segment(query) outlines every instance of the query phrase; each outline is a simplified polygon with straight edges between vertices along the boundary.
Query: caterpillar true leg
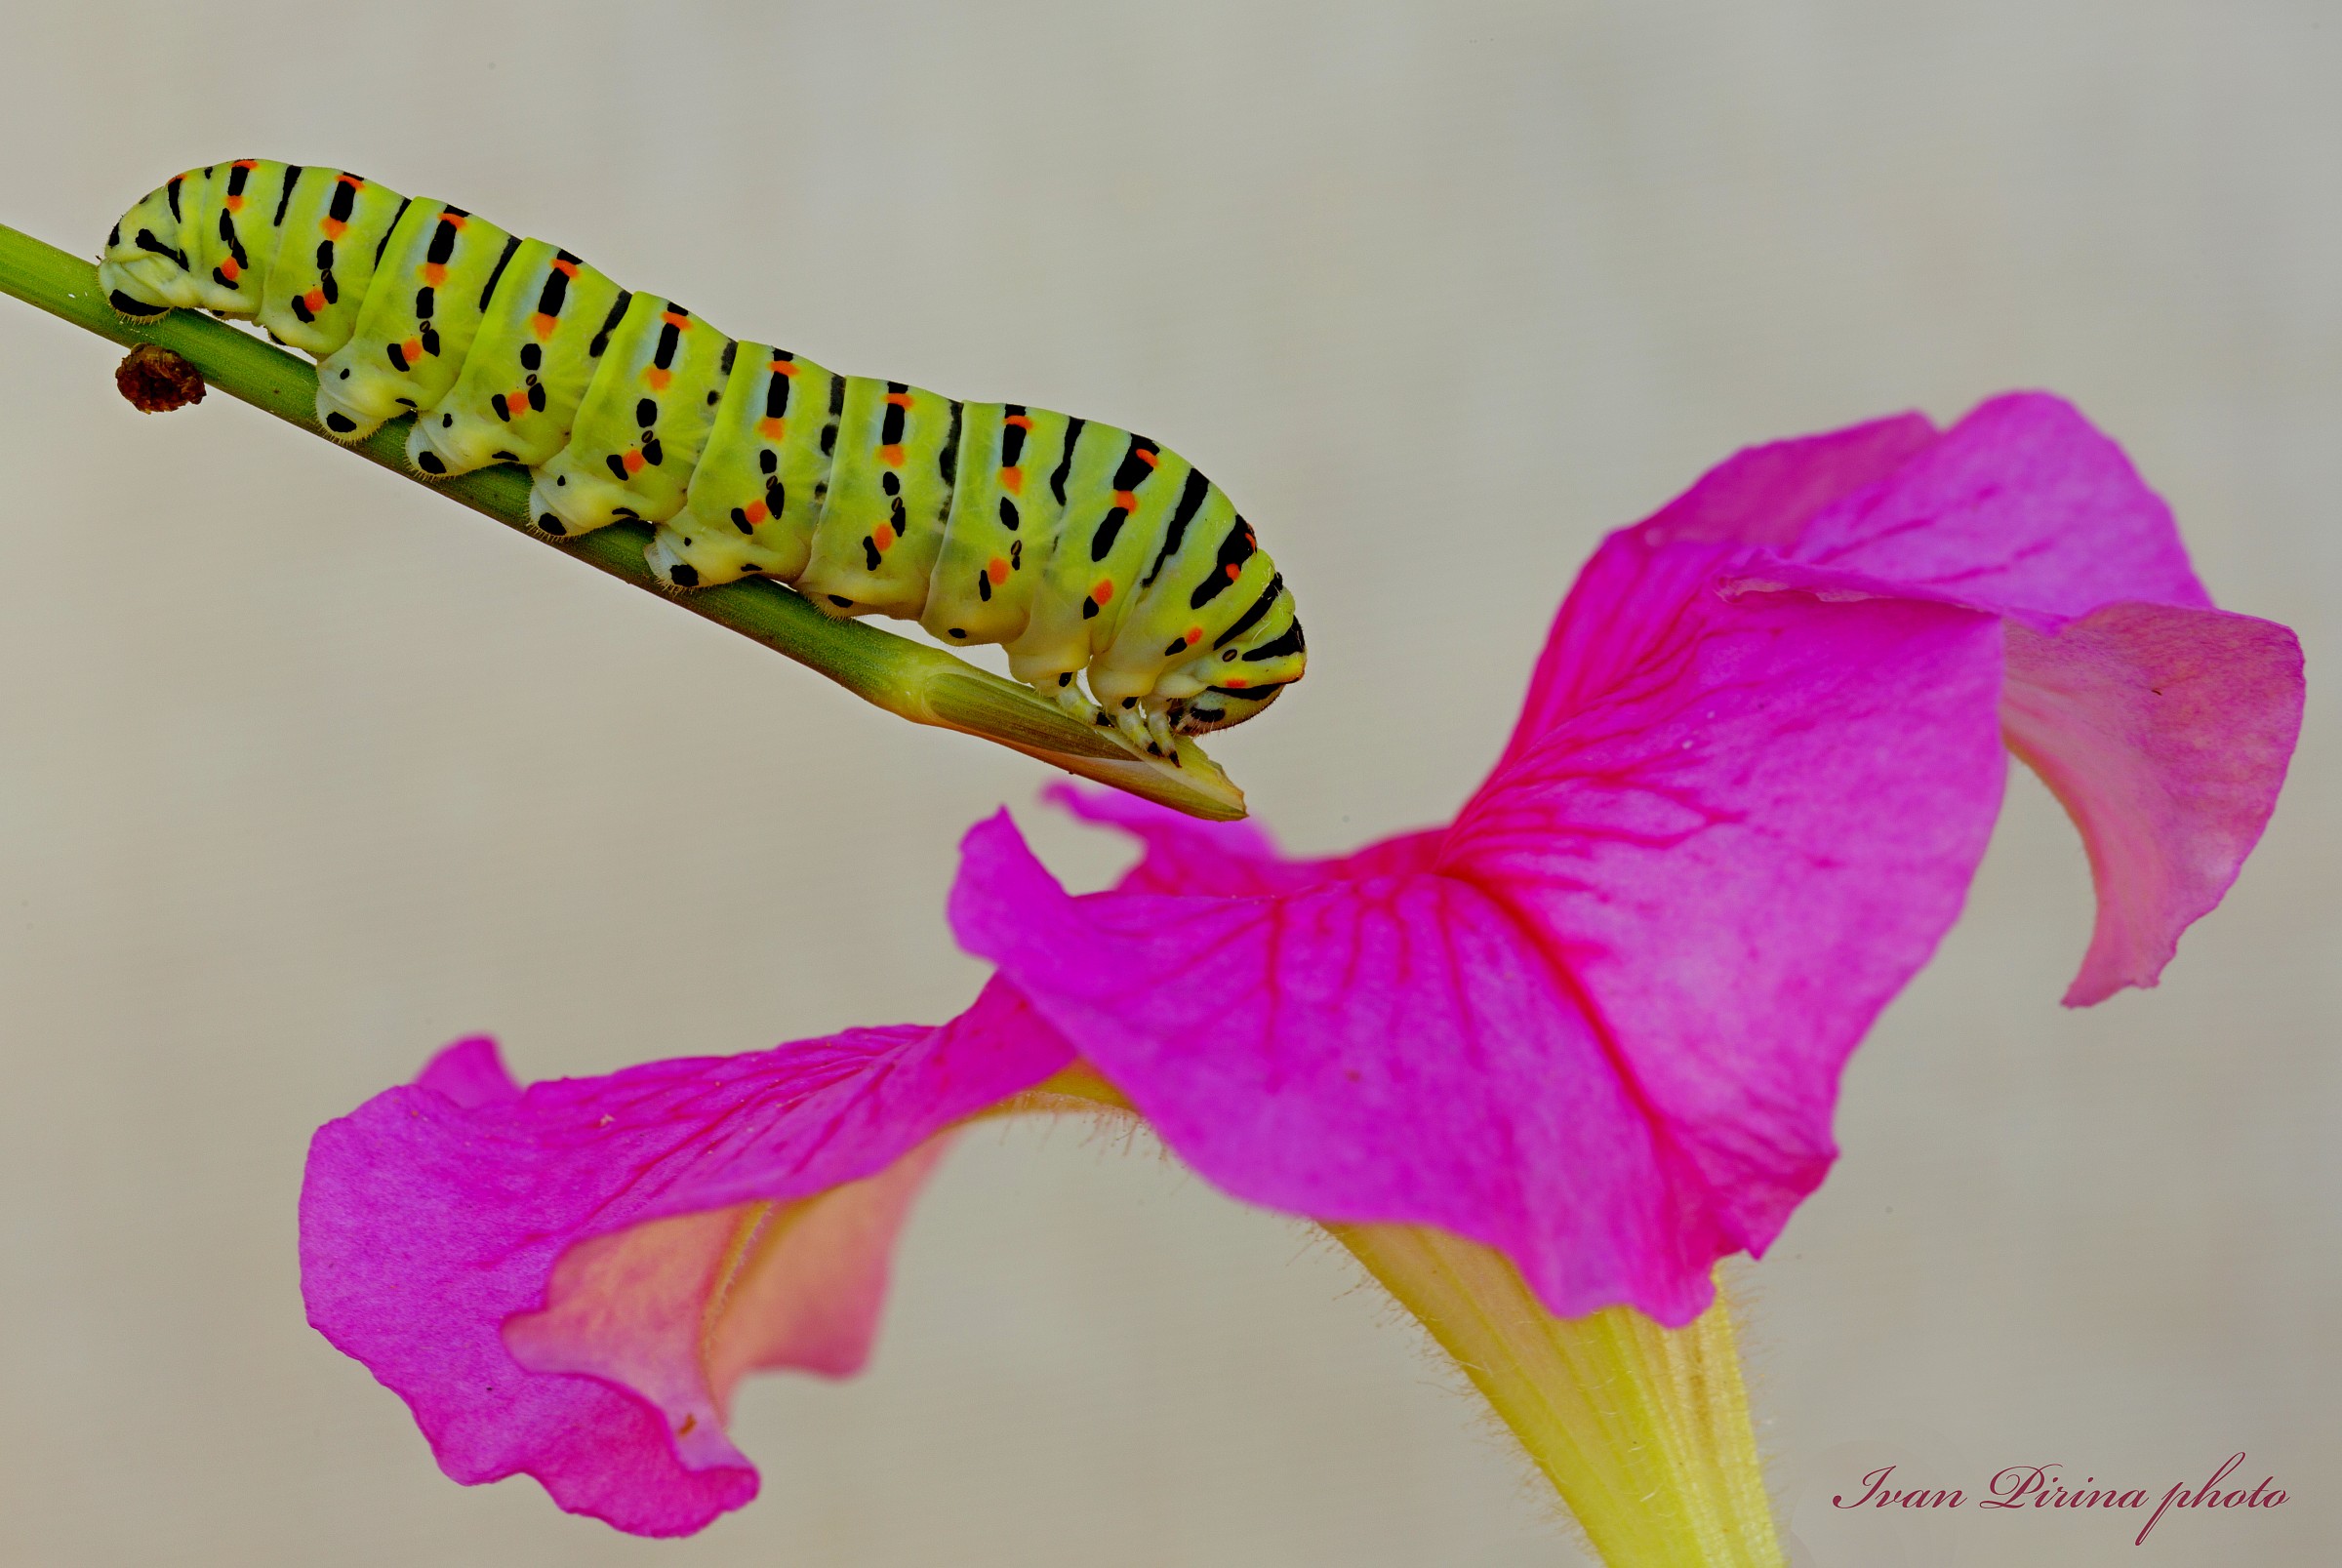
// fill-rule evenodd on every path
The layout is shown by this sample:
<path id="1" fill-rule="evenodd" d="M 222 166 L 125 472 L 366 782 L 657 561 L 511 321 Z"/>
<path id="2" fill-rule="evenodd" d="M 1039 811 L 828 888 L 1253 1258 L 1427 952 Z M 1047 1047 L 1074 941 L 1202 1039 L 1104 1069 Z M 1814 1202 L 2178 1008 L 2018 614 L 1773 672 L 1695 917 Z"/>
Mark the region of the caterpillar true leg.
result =
<path id="1" fill-rule="evenodd" d="M 249 318 L 319 360 L 318 419 L 338 438 L 356 441 L 403 412 L 417 414 L 405 451 L 418 471 L 436 478 L 505 462 L 532 468 L 531 518 L 545 535 L 567 539 L 625 520 L 657 525 L 645 558 L 660 580 L 682 591 L 758 574 L 791 583 L 828 614 L 913 619 L 946 643 L 1005 645 L 1013 674 L 1142 749 L 1172 752 L 1171 736 L 1222 729 L 1256 714 L 1304 672 L 1307 653 L 1289 590 L 1226 495 L 1177 454 L 1122 429 L 1020 404 L 963 403 L 903 382 L 838 375 L 783 348 L 732 340 L 672 300 L 626 291 L 565 249 L 510 234 L 457 206 L 401 195 L 347 172 L 244 158 L 177 176 L 133 207 L 108 236 L 99 278 L 116 310 L 144 319 L 183 306 Z"/>

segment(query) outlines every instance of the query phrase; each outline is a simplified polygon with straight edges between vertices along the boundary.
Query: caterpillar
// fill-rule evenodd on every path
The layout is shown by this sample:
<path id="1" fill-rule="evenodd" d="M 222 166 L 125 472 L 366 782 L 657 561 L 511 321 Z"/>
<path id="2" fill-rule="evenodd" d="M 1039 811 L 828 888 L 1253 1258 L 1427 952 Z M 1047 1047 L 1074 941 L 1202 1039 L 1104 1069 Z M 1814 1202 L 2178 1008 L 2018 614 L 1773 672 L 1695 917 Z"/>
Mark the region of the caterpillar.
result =
<path id="1" fill-rule="evenodd" d="M 949 644 L 1003 644 L 1013 675 L 1137 746 L 1177 761 L 1172 737 L 1222 730 L 1256 715 L 1305 671 L 1306 646 L 1290 590 L 1232 501 L 1188 461 L 1151 439 L 1101 422 L 1012 403 L 959 402 L 900 382 L 840 375 L 784 348 L 730 338 L 674 301 L 624 289 L 567 249 L 512 235 L 465 210 L 337 170 L 244 158 L 180 174 L 130 208 L 106 238 L 99 282 L 115 311 L 142 322 L 179 307 L 248 319 L 318 362 L 317 419 L 334 438 L 353 443 L 411 411 L 406 459 L 426 479 L 510 462 L 532 470 L 530 516 L 542 534 L 565 540 L 625 520 L 656 525 L 645 558 L 660 583 L 681 591 L 758 575 L 791 584 L 827 614 L 909 619 Z"/>

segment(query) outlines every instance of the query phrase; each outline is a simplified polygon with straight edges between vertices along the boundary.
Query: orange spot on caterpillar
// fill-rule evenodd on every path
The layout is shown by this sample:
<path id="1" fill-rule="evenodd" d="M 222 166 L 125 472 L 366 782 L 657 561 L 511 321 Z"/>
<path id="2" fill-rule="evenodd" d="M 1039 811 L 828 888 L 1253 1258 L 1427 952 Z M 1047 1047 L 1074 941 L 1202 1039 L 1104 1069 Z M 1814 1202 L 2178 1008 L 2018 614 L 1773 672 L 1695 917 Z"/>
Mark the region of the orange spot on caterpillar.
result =
<path id="1" fill-rule="evenodd" d="M 776 359 L 770 362 L 770 369 L 772 373 L 785 377 L 793 378 L 798 374 L 798 368 L 794 361 Z"/>
<path id="2" fill-rule="evenodd" d="M 899 444 L 881 445 L 877 450 L 877 455 L 880 462 L 890 466 L 901 466 L 905 460 L 905 448 Z"/>
<path id="3" fill-rule="evenodd" d="M 401 344 L 402 354 L 410 367 L 416 366 L 424 355 L 424 348 L 420 338 L 411 338 Z"/>
<path id="4" fill-rule="evenodd" d="M 756 427 L 758 434 L 768 440 L 776 443 L 785 440 L 787 422 L 785 418 L 767 417 L 759 421 Z"/>
<path id="5" fill-rule="evenodd" d="M 624 455 L 622 462 L 629 476 L 640 471 L 644 464 L 644 458 L 638 449 L 629 451 Z"/>
<path id="6" fill-rule="evenodd" d="M 257 167 L 257 159 L 243 159 L 233 161 L 229 167 L 244 170 L 248 172 Z"/>
<path id="7" fill-rule="evenodd" d="M 326 303 L 322 288 L 314 288 L 302 298 L 303 305 L 313 314 L 322 310 Z"/>
<path id="8" fill-rule="evenodd" d="M 1102 582 L 1092 590 L 1092 598 L 1102 607 L 1110 601 L 1113 595 L 1113 583 L 1110 579 Z"/>
<path id="9" fill-rule="evenodd" d="M 643 381 L 656 391 L 665 389 L 672 380 L 672 372 L 655 365 L 644 368 Z"/>
<path id="10" fill-rule="evenodd" d="M 1134 492 L 1125 490 L 1113 492 L 1113 503 L 1128 512 L 1135 512 L 1138 506 L 1138 502 Z"/>
<path id="11" fill-rule="evenodd" d="M 1032 421 L 1026 415 L 1012 415 L 1005 417 L 1003 423 L 1006 425 L 1029 431 L 1032 428 Z"/>
<path id="12" fill-rule="evenodd" d="M 445 284 L 447 268 L 443 263 L 425 262 L 420 270 L 424 282 L 435 289 Z"/>
<path id="13" fill-rule="evenodd" d="M 661 319 L 666 324 L 684 331 L 690 330 L 692 322 L 689 317 L 673 311 L 663 311 Z"/>
<path id="14" fill-rule="evenodd" d="M 752 527 L 766 521 L 771 514 L 765 503 L 760 500 L 750 503 L 744 509 L 744 513 Z"/>
<path id="15" fill-rule="evenodd" d="M 994 556 L 989 561 L 987 568 L 988 576 L 994 586 L 1001 585 L 1007 580 L 1010 570 L 1009 564 L 1004 557 Z"/>
<path id="16" fill-rule="evenodd" d="M 887 404 L 908 409 L 911 407 L 913 399 L 909 393 L 890 393 L 885 394 L 884 400 Z"/>
<path id="17" fill-rule="evenodd" d="M 1220 684 L 1228 690 L 1243 690 L 1248 688 L 1249 683 L 1247 679 L 1240 677 L 1230 677 L 1223 680 Z"/>
<path id="18" fill-rule="evenodd" d="M 882 552 L 888 550 L 897 538 L 893 529 L 888 523 L 880 523 L 873 530 L 871 536 L 877 549 Z"/>
<path id="19" fill-rule="evenodd" d="M 1134 455 L 1151 469 L 1159 465 L 1159 455 L 1155 452 L 1141 448 L 1135 448 Z"/>
<path id="20" fill-rule="evenodd" d="M 362 178 L 346 173 L 339 173 L 336 181 L 350 187 L 354 191 L 363 190 L 365 182 Z"/>
<path id="21" fill-rule="evenodd" d="M 531 327 L 534 335 L 542 342 L 550 340 L 558 324 L 558 317 L 544 313 L 537 313 L 532 316 Z"/>
<path id="22" fill-rule="evenodd" d="M 1232 583 L 1237 580 L 1240 574 L 1240 568 L 1234 564 L 1230 564 L 1225 569 L 1228 580 Z"/>
<path id="23" fill-rule="evenodd" d="M 551 263 L 552 269 L 573 280 L 579 275 L 579 263 L 556 258 Z"/>
<path id="24" fill-rule="evenodd" d="M 328 217 L 321 221 L 321 230 L 330 240 L 340 240 L 347 231 L 347 223 L 341 220 Z"/>
<path id="25" fill-rule="evenodd" d="M 245 204 L 245 197 L 239 194 L 225 197 L 224 204 L 228 211 L 232 213 L 241 211 Z"/>
<path id="26" fill-rule="evenodd" d="M 240 273 L 240 267 L 232 256 L 222 260 L 220 266 L 221 274 L 231 284 L 236 280 Z"/>
<path id="27" fill-rule="evenodd" d="M 465 216 L 443 211 L 439 218 L 439 221 L 459 230 L 465 226 L 467 220 Z"/>
<path id="28" fill-rule="evenodd" d="M 1202 635 L 1201 627 L 1191 627 L 1185 633 L 1184 640 L 1191 647 L 1199 643 Z"/>
<path id="29" fill-rule="evenodd" d="M 1011 493 L 1021 495 L 1025 476 L 1023 466 L 1005 466 L 1000 471 L 1000 480 L 1003 487 Z"/>

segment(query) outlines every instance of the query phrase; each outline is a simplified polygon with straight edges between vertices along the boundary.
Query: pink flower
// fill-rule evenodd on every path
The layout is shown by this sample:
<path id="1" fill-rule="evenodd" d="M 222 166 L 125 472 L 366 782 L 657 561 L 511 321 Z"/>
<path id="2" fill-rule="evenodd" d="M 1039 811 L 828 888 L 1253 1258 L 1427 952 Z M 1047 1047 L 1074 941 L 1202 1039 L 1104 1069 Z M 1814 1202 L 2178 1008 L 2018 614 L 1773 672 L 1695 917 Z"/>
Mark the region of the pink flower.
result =
<path id="1" fill-rule="evenodd" d="M 953 1024 L 857 1030 L 741 1057 L 658 1062 L 600 1078 L 515 1086 L 485 1038 L 449 1046 L 411 1086 L 390 1090 L 317 1133 L 301 1200 L 302 1276 L 311 1323 L 407 1400 L 447 1474 L 468 1484 L 532 1473 L 562 1507 L 644 1535 L 689 1534 L 755 1496 L 756 1472 L 723 1433 L 732 1388 L 747 1370 L 787 1365 L 838 1377 L 861 1369 L 875 1326 L 894 1234 L 949 1127 L 1058 1070 L 1071 1054 L 1005 985 L 993 985 Z"/>
<path id="2" fill-rule="evenodd" d="M 1954 920 L 1999 808 L 2005 742 L 2043 774 L 2083 831 L 2100 912 L 2070 1004 L 2155 981 L 2185 926 L 2218 903 L 2271 812 L 2301 714 L 2300 653 L 2285 628 L 2211 609 L 2163 508 L 2113 445 L 2055 398 L 2010 395 L 1940 434 L 1917 415 L 1740 453 L 1652 518 L 1606 541 L 1562 606 L 1504 755 L 1453 823 L 1322 862 L 1284 859 L 1250 825 L 1209 826 L 1118 797 L 1063 796 L 1143 840 L 1143 862 L 1110 893 L 1067 896 L 1001 815 L 970 830 L 949 912 L 962 945 L 999 966 L 976 1008 L 944 1028 L 865 1030 L 742 1059 L 671 1063 L 517 1093 L 477 1041 L 318 1134 L 303 1206 L 304 1280 L 316 1325 L 410 1401 L 448 1472 L 466 1481 L 534 1472 L 563 1505 L 649 1534 L 692 1530 L 753 1492 L 753 1474 L 720 1430 L 732 1382 L 755 1365 L 850 1372 L 868 1349 L 893 1229 L 947 1128 L 1083 1059 L 1120 1090 L 1187 1161 L 1235 1196 L 1321 1220 L 1430 1225 L 1499 1248 L 1557 1315 L 1627 1303 L 1673 1326 L 1705 1308 L 1718 1257 L 1764 1250 L 1835 1157 L 1829 1117 L 1845 1057 Z"/>
<path id="3" fill-rule="evenodd" d="M 1645 523 L 1606 540 L 1560 609 L 1506 753 L 1452 824 L 1328 862 L 1287 862 L 1251 829 L 1212 828 L 1117 801 L 1085 808 L 1142 833 L 1149 857 L 1113 894 L 1068 899 L 1001 819 L 973 831 L 951 911 L 961 945 L 991 961 L 1199 1172 L 1240 1197 L 1322 1219 L 1427 1223 L 1499 1248 L 1558 1315 L 1626 1302 L 1674 1326 L 1704 1309 L 1716 1258 L 1765 1248 L 1836 1156 L 1829 1122 L 1841 1065 L 1879 1009 L 1924 962 L 1957 913 L 1999 804 L 2002 736 L 2041 771 L 2082 828 L 2099 889 L 2099 924 L 2070 1003 L 2155 982 L 2184 927 L 2217 904 L 2271 812 L 2301 714 L 2300 653 L 2284 627 L 2210 609 L 2164 508 L 2115 446 L 2055 398 L 1996 399 L 1942 435 L 1917 415 L 1741 453 Z"/>

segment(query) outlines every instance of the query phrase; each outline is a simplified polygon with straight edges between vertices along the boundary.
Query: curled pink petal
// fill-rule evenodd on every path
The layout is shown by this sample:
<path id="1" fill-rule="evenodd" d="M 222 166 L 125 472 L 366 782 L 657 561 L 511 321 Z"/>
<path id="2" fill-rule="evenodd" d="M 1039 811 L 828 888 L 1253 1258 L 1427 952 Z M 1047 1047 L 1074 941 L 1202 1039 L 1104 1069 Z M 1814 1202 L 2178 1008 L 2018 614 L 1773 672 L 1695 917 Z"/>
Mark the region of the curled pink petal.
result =
<path id="1" fill-rule="evenodd" d="M 416 1087 L 430 1090 L 465 1108 L 518 1097 L 523 1089 L 510 1077 L 492 1037 L 474 1036 L 451 1044 L 435 1055 L 416 1080 Z"/>
<path id="2" fill-rule="evenodd" d="M 1740 453 L 1635 531 L 1652 543 L 1696 540 L 1749 544 L 1748 578 L 1796 586 L 1818 571 L 1884 592 L 1970 605 L 2008 617 L 2010 656 L 2003 720 L 2012 746 L 2058 792 L 2086 838 L 2099 906 L 2091 946 L 2066 1001 L 2086 1006 L 2124 985 L 2154 985 L 2185 927 L 2217 905 L 2266 822 L 2286 770 L 2303 702 L 2298 648 L 2283 628 L 2218 615 L 2191 568 L 2172 514 L 2118 447 L 2065 401 L 2039 392 L 1993 398 L 1939 437 L 1916 415 Z M 1562 672 L 1579 668 L 1557 632 L 1539 670 L 1514 749 L 1568 708 L 1572 694 L 1556 688 Z M 2179 692 L 2214 694 L 2202 703 L 2178 701 Z"/>
<path id="3" fill-rule="evenodd" d="M 2145 485 L 2121 450 L 2069 404 L 2045 393 L 2012 393 L 1988 401 L 1883 479 L 1839 500 L 1809 520 L 1784 553 L 1792 559 L 1958 596 L 1969 604 L 2035 622 L 2078 616 L 2108 602 L 2131 600 L 2202 608 L 2211 601 L 2193 572 L 2168 506 Z"/>
<path id="4" fill-rule="evenodd" d="M 2069 618 L 2119 599 L 2208 608 L 2167 505 L 2145 485 L 2121 449 L 2068 403 L 2050 394 L 2021 391 L 1990 399 L 1939 436 L 1922 416 L 1911 415 L 1756 448 L 1735 455 L 1635 529 L 1652 543 L 1698 542 L 1761 545 L 1781 558 L 1871 578 L 2002 613 L 2032 618 Z"/>
<path id="5" fill-rule="evenodd" d="M 761 1200 L 654 1220 L 577 1243 L 555 1265 L 544 1311 L 515 1315 L 505 1324 L 504 1342 L 516 1362 L 531 1372 L 586 1374 L 633 1390 L 662 1409 L 684 1466 L 698 1471 L 746 1463 L 725 1436 L 733 1387 L 747 1371 L 787 1366 L 839 1378 L 858 1372 L 868 1359 L 886 1287 L 893 1238 L 949 1137 L 942 1134 L 875 1174 L 792 1202 Z"/>
<path id="6" fill-rule="evenodd" d="M 836 1375 L 860 1365 L 875 1319 L 893 1234 L 948 1126 L 1058 1071 L 1070 1052 L 1007 987 L 993 985 L 952 1025 L 855 1030 L 743 1057 L 654 1063 L 604 1078 L 549 1081 L 515 1093 L 485 1040 L 453 1046 L 414 1086 L 388 1091 L 319 1131 L 311 1146 L 301 1209 L 303 1288 L 312 1324 L 407 1400 L 445 1471 L 467 1484 L 532 1473 L 562 1507 L 644 1535 L 687 1534 L 753 1496 L 757 1477 L 721 1429 L 731 1387 L 749 1368 L 789 1364 Z"/>
<path id="7" fill-rule="evenodd" d="M 1649 543 L 1693 543 L 1758 544 L 1782 550 L 1794 548 L 1814 517 L 1843 498 L 1885 479 L 1939 438 L 1928 418 L 1912 412 L 1841 429 L 1746 448 L 1708 472 L 1691 488 L 1637 527 Z"/>
<path id="8" fill-rule="evenodd" d="M 1686 492 L 1632 531 L 1647 547 L 1682 543 L 1791 547 L 1818 511 L 1885 478 L 1937 438 L 1934 427 L 1922 415 L 1907 414 L 1840 430 L 1745 449 L 1716 466 Z M 1555 622 L 1531 677 L 1529 691 L 1504 757 L 1508 760 L 1615 677 L 1621 661 L 1635 658 L 1640 650 L 1633 635 L 1611 625 L 1605 607 L 1650 589 L 1651 553 L 1619 554 L 1604 548 L 1582 570 Z M 1677 569 L 1698 578 L 1715 570 L 1710 558 L 1679 550 L 1669 557 Z"/>
<path id="9" fill-rule="evenodd" d="M 2068 805 L 2090 853 L 2098 910 L 2092 942 L 2066 1002 L 2087 1006 L 2125 985 L 2154 985 L 2186 926 L 2218 904 L 2272 812 L 2297 735 L 2303 696 L 2298 646 L 2282 627 L 2218 613 L 2192 570 L 2168 506 L 2145 485 L 2121 450 L 2062 400 L 2039 393 L 2002 396 L 1984 405 L 1887 477 L 1832 504 L 1802 527 L 1788 553 L 1797 562 L 1887 581 L 1908 592 L 1943 595 L 2007 616 L 2010 660 L 2002 715 L 2009 743 Z"/>
<path id="10" fill-rule="evenodd" d="M 1827 1120 L 1840 1065 L 1879 1005 L 1923 962 L 1956 911 L 1999 800 L 1999 627 L 1990 616 L 1931 602 L 1717 592 L 1735 546 L 1652 546 L 1624 536 L 1608 545 L 1571 604 L 1599 633 L 1580 638 L 1567 611 L 1555 641 L 1582 649 L 1586 668 L 1560 672 L 1574 713 L 1505 763 L 1447 835 L 1410 835 L 1380 869 L 1368 862 L 1296 863 L 1239 894 L 1133 891 L 1068 899 L 1000 819 L 971 832 L 951 914 L 962 945 L 993 960 L 1199 1171 L 1242 1197 L 1322 1218 L 1433 1224 L 1505 1249 L 1555 1311 L 1573 1314 L 1625 1300 L 1673 1324 L 1705 1307 L 1716 1257 L 1767 1242 L 1832 1158 Z"/>
<path id="11" fill-rule="evenodd" d="M 2275 623 L 2218 611 L 2119 603 L 2092 612 L 2049 633 L 2010 623 L 2003 716 L 2008 744 L 2055 790 L 2083 835 L 2098 895 L 2098 917 L 2089 949 L 2065 1001 L 2071 1006 L 2092 1005 L 2124 985 L 2154 986 L 2186 926 L 2212 909 L 2231 886 L 2273 811 L 2303 712 L 2302 656 L 2294 633 Z"/>

